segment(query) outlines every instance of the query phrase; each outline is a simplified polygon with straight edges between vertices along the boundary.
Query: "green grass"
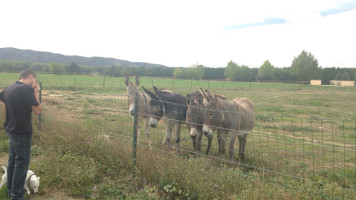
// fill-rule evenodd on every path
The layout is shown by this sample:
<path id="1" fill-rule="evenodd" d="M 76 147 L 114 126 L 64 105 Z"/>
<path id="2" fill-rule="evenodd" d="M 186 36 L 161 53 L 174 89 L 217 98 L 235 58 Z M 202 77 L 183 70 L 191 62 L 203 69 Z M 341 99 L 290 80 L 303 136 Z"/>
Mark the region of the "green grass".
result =
<path id="1" fill-rule="evenodd" d="M 184 95 L 193 92 L 200 87 L 207 88 L 214 94 L 221 94 L 230 99 L 246 96 L 255 102 L 257 125 L 248 137 L 246 160 L 242 162 L 235 156 L 236 165 L 232 167 L 222 164 L 220 160 L 205 158 L 193 159 L 191 143 L 187 128 L 183 125 L 181 136 L 181 146 L 184 150 L 179 157 L 166 153 L 161 145 L 164 133 L 164 128 L 162 122 L 157 129 L 150 129 L 151 137 L 156 149 L 152 152 L 147 151 L 147 140 L 142 130 L 141 135 L 137 163 L 137 179 L 126 179 L 131 176 L 130 169 L 132 118 L 128 116 L 128 110 L 125 95 L 124 78 L 105 77 L 105 89 L 100 83 L 101 76 L 75 77 L 76 86 L 70 85 L 75 76 L 39 75 L 43 85 L 43 118 L 46 128 L 40 132 L 35 159 L 36 167 L 40 162 L 43 176 L 49 176 L 49 183 L 44 182 L 44 192 L 50 191 L 55 186 L 62 187 L 71 196 L 96 199 L 108 198 L 117 199 L 214 199 L 287 199 L 336 198 L 353 199 L 355 179 L 355 142 L 356 135 L 355 122 L 356 94 L 354 88 L 324 87 L 270 83 L 249 83 L 214 81 L 200 81 L 142 78 L 140 83 L 151 90 L 152 83 L 161 89 L 165 88 Z M 62 163 L 73 163 L 73 167 L 83 175 L 63 171 L 64 167 L 69 167 Z M 113 141 L 109 143 L 97 139 L 96 135 L 113 135 Z M 12 82 L 9 77 L 0 72 L 0 84 Z M 217 141 L 213 138 L 213 145 L 210 156 L 217 156 Z M 61 180 L 58 176 L 63 173 L 67 173 L 68 180 Z M 6 144 L 0 141 L 0 149 L 6 150 Z M 203 137 L 202 152 L 206 147 L 206 138 Z M 50 169 L 55 167 L 56 173 L 50 176 Z M 89 184 L 81 186 L 84 180 Z M 80 163 L 85 163 L 85 167 L 80 167 Z M 89 81 L 95 81 L 91 86 Z M 70 180 L 75 180 L 72 186 Z M 108 155 L 105 159 L 100 156 Z M 238 147 L 236 143 L 235 153 Z M 70 83 L 65 86 L 64 82 Z"/>

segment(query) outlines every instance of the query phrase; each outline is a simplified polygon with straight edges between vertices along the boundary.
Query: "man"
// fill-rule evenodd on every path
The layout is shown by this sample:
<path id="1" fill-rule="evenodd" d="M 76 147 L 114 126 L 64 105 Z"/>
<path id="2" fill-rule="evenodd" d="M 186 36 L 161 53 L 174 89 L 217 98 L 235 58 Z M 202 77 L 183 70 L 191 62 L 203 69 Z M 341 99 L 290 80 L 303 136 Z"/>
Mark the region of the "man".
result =
<path id="1" fill-rule="evenodd" d="M 39 85 L 37 83 L 37 75 L 30 69 L 25 69 L 20 74 L 20 79 L 0 92 L 0 101 L 5 102 L 6 116 L 4 127 L 9 138 L 9 155 L 7 171 L 7 182 L 8 194 L 13 200 L 24 199 L 24 186 L 29 164 L 30 162 L 31 148 L 32 132 L 31 113 L 39 114 L 42 107 L 39 101 L 38 97 L 40 89 Z"/>

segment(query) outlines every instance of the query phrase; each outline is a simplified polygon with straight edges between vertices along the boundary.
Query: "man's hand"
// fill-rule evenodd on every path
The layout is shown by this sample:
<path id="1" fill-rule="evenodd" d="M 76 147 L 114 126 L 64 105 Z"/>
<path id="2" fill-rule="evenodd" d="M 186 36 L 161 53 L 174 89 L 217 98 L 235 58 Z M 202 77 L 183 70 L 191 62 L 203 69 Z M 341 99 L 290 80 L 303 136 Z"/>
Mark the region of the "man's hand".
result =
<path id="1" fill-rule="evenodd" d="M 39 83 L 38 85 L 37 83 L 33 85 L 33 89 L 34 89 L 36 95 L 38 95 L 40 90 L 40 88 Z"/>

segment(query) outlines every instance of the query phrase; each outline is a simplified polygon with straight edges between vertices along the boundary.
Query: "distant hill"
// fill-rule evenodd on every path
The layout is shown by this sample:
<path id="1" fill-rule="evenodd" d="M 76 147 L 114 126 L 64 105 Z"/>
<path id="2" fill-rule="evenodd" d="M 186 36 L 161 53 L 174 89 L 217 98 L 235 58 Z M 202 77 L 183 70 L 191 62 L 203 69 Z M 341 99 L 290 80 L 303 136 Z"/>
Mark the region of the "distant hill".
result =
<path id="1" fill-rule="evenodd" d="M 65 64 L 75 63 L 79 65 L 94 66 L 112 66 L 114 62 L 116 66 L 135 67 L 167 67 L 167 66 L 142 62 L 132 62 L 113 58 L 97 57 L 70 56 L 55 53 L 38 51 L 30 50 L 24 50 L 13 48 L 0 48 L 0 60 L 11 60 L 26 61 L 42 63 L 48 63 L 55 62 Z"/>

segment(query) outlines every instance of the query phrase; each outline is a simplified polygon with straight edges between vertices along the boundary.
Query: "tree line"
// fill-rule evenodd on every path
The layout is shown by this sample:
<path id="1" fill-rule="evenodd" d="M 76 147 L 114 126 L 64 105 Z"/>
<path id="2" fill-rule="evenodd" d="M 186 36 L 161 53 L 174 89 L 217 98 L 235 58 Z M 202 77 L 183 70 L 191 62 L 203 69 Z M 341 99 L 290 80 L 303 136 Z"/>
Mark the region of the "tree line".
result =
<path id="1" fill-rule="evenodd" d="M 274 81 L 278 82 L 295 81 L 299 81 L 322 80 L 323 84 L 330 84 L 330 80 L 355 80 L 356 68 L 341 68 L 337 67 L 325 68 L 321 68 L 316 58 L 310 52 L 302 51 L 301 54 L 294 58 L 290 67 L 283 67 L 281 68 L 273 66 L 271 62 L 267 60 L 258 68 L 251 68 L 245 65 L 239 65 L 232 61 L 228 62 L 225 68 L 212 68 L 201 65 L 193 65 L 187 68 L 179 67 L 175 68 L 162 66 L 152 67 L 113 66 L 109 67 L 107 66 L 103 67 L 79 65 L 75 63 L 66 64 L 56 63 L 38 63 L 26 61 L 18 61 L 0 60 L 0 71 L 5 72 L 18 72 L 30 67 L 35 71 L 43 73 L 51 73 L 59 75 L 64 74 L 88 74 L 105 75 L 117 77 L 137 75 L 141 76 L 164 77 L 172 77 L 178 79 L 191 79 L 218 80 L 227 79 L 233 81 Z"/>

